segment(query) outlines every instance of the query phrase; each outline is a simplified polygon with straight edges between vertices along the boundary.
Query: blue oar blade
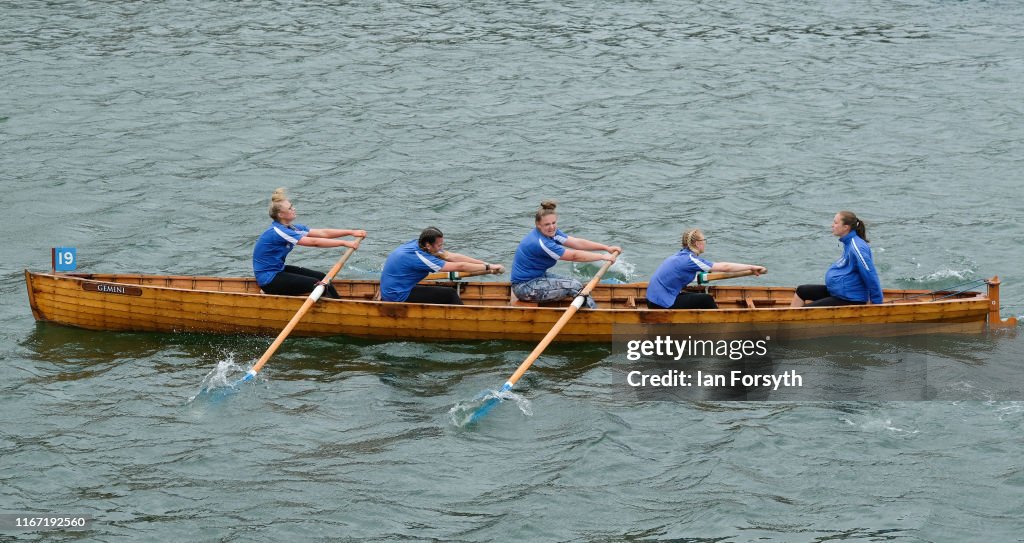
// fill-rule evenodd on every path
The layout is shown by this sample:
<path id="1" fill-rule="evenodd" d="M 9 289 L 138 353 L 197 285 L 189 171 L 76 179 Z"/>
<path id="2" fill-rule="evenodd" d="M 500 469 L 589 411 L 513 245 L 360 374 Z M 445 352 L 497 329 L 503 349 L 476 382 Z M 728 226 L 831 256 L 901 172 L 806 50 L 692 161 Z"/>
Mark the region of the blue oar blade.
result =
<path id="1" fill-rule="evenodd" d="M 478 421 L 491 411 L 495 406 L 501 402 L 501 399 L 497 397 L 492 397 L 487 400 L 476 410 L 471 414 L 466 424 L 472 424 Z"/>
<path id="2" fill-rule="evenodd" d="M 464 403 L 460 402 L 449 411 L 449 415 L 453 424 L 459 427 L 464 427 L 480 420 L 488 413 L 505 400 L 514 400 L 522 413 L 528 416 L 533 415 L 529 400 L 511 391 L 511 385 L 507 384 L 497 391 L 487 390 L 478 395 L 473 401 Z"/>
<path id="3" fill-rule="evenodd" d="M 484 406 L 489 404 L 493 405 L 502 402 L 498 391 L 489 390 L 485 390 L 470 402 L 459 402 L 449 410 L 449 416 L 453 424 L 458 427 L 464 427 L 472 422 L 476 413 Z"/>
<path id="4" fill-rule="evenodd" d="M 212 406 L 217 405 L 238 392 L 237 388 L 225 386 L 213 388 L 205 388 L 190 398 L 187 403 L 191 405 L 207 404 Z"/>

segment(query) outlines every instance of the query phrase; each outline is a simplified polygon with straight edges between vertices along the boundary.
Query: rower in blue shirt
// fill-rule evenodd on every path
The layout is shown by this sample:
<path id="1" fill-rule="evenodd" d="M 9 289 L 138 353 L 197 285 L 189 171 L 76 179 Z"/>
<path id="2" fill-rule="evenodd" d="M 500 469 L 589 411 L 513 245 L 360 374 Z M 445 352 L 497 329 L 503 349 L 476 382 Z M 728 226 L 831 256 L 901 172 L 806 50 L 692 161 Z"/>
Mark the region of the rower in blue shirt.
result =
<path id="1" fill-rule="evenodd" d="M 284 188 L 277 188 L 272 195 L 269 212 L 273 224 L 258 238 L 253 251 L 253 270 L 257 282 L 265 294 L 298 295 L 311 293 L 324 277 L 324 273 L 297 266 L 285 265 L 286 257 L 296 245 L 327 248 L 334 247 L 358 248 L 361 239 L 367 235 L 365 230 L 334 229 L 312 229 L 305 225 L 294 222 L 296 215 L 295 207 L 286 195 Z M 328 297 L 335 298 L 340 297 L 333 286 L 328 285 L 325 292 Z M 350 240 L 334 239 L 346 236 L 354 236 L 360 239 Z"/>
<path id="2" fill-rule="evenodd" d="M 646 294 L 648 308 L 655 309 L 717 309 L 717 304 L 710 294 L 685 291 L 685 287 L 695 279 L 697 274 L 703 272 L 724 272 L 751 271 L 757 276 L 767 271 L 764 266 L 726 262 L 712 262 L 701 257 L 706 248 L 707 239 L 701 230 L 694 228 L 684 232 L 681 239 L 683 249 L 665 260 L 657 269 L 649 281 Z"/>
<path id="3" fill-rule="evenodd" d="M 412 240 L 401 245 L 388 255 L 381 275 L 381 297 L 383 301 L 417 303 L 462 305 L 462 301 L 455 289 L 449 287 L 418 285 L 431 272 L 486 272 L 497 274 L 504 273 L 504 265 L 492 264 L 464 255 L 444 250 L 444 235 L 437 227 L 428 227 L 422 231 L 418 240 Z"/>
<path id="4" fill-rule="evenodd" d="M 544 200 L 535 214 L 535 228 L 523 238 L 517 249 L 513 262 L 511 277 L 512 291 L 519 300 L 530 302 L 545 302 L 574 297 L 584 287 L 580 281 L 547 271 L 560 260 L 580 262 L 608 261 L 615 262 L 616 256 L 612 252 L 621 252 L 621 248 L 570 236 L 561 231 L 557 226 L 558 216 L 556 212 L 557 202 L 550 200 Z M 596 308 L 596 302 L 588 295 L 585 302 L 589 308 Z M 591 251 L 604 251 L 610 254 L 601 254 Z"/>

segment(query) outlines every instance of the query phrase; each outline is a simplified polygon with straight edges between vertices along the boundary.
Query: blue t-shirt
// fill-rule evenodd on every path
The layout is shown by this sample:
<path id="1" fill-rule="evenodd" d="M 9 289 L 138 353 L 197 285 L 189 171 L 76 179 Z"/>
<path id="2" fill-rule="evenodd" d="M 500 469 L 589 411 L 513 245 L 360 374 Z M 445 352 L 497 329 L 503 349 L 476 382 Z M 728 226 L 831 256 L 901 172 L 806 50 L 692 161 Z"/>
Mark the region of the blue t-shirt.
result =
<path id="1" fill-rule="evenodd" d="M 660 306 L 667 308 L 672 306 L 682 289 L 696 278 L 697 273 L 710 271 L 713 263 L 694 254 L 688 249 L 683 248 L 677 253 L 665 259 L 652 276 L 647 287 L 646 297 L 650 301 Z"/>
<path id="2" fill-rule="evenodd" d="M 309 227 L 299 224 L 294 224 L 290 227 L 273 220 L 271 225 L 258 239 L 253 251 L 253 269 L 257 283 L 261 286 L 269 284 L 279 272 L 283 271 L 286 257 L 302 237 L 309 233 Z"/>
<path id="3" fill-rule="evenodd" d="M 547 270 L 555 265 L 566 250 L 563 245 L 569 236 L 557 229 L 553 237 L 548 237 L 542 234 L 539 229 L 535 228 L 524 237 L 518 247 L 512 264 L 511 281 L 514 284 L 522 283 L 543 276 Z"/>
<path id="4" fill-rule="evenodd" d="M 381 279 L 381 300 L 386 301 L 402 302 L 408 299 L 412 289 L 430 273 L 440 271 L 444 265 L 445 261 L 419 248 L 417 240 L 412 240 L 400 246 L 390 253 L 385 262 Z"/>

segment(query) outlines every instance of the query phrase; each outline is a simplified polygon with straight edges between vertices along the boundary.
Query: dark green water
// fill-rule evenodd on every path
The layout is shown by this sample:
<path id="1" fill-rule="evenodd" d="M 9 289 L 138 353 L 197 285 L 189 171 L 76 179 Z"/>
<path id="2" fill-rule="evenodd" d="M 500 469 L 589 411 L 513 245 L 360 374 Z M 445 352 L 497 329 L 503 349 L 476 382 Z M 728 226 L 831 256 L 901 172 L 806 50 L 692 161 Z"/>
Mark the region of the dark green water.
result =
<path id="1" fill-rule="evenodd" d="M 645 281 L 689 226 L 706 230 L 709 259 L 765 264 L 770 275 L 740 282 L 787 285 L 818 281 L 839 251 L 827 228 L 835 211 L 851 208 L 865 219 L 885 287 L 934 288 L 997 274 L 1003 279 L 1003 316 L 1024 314 L 1020 173 L 1024 168 L 1024 49 L 1019 38 L 1024 8 L 1016 2 L 781 3 L 403 2 L 381 3 L 172 2 L 0 2 L 0 172 L 7 211 L 0 253 L 0 456 L 0 513 L 89 514 L 95 519 L 89 532 L 0 532 L 0 540 L 177 541 L 940 541 L 1018 541 L 1024 528 L 1023 398 L 986 393 L 991 382 L 1020 383 L 1024 343 L 1014 332 L 904 344 L 868 340 L 811 358 L 824 366 L 876 376 L 879 361 L 908 352 L 942 367 L 944 401 L 672 402 L 630 400 L 613 388 L 611 345 L 554 346 L 517 385 L 532 415 L 506 402 L 477 427 L 457 428 L 447 417 L 451 407 L 503 382 L 533 347 L 527 344 L 372 342 L 339 338 L 289 340 L 252 385 L 221 401 L 189 401 L 217 365 L 249 366 L 273 338 L 94 333 L 34 323 L 21 270 L 49 268 L 49 247 L 76 246 L 82 271 L 249 275 L 252 241 L 267 226 L 266 201 L 275 187 L 289 186 L 301 222 L 317 227 L 365 228 L 371 234 L 341 276 L 375 277 L 389 251 L 429 224 L 443 228 L 449 249 L 508 264 L 541 198 L 558 198 L 566 232 L 626 248 L 613 277 Z M 327 270 L 337 252 L 299 248 L 289 262 Z"/>

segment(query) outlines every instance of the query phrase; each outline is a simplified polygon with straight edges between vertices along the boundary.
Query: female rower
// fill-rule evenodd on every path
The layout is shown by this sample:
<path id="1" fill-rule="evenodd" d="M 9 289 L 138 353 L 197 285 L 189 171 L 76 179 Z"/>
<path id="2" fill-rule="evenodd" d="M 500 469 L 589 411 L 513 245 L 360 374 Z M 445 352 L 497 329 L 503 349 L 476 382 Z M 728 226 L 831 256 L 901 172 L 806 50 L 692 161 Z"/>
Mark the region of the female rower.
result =
<path id="1" fill-rule="evenodd" d="M 717 304 L 710 294 L 684 291 L 687 284 L 693 281 L 700 272 L 722 272 L 751 271 L 757 276 L 767 271 L 764 266 L 725 262 L 712 262 L 700 257 L 706 248 L 707 239 L 700 229 L 690 229 L 682 234 L 682 250 L 664 260 L 650 279 L 647 290 L 647 306 L 652 309 L 717 309 Z"/>
<path id="2" fill-rule="evenodd" d="M 266 294 L 293 295 L 309 294 L 326 274 L 301 267 L 284 264 L 286 258 L 295 245 L 326 248 L 337 247 L 358 248 L 361 239 L 349 240 L 339 240 L 335 238 L 347 236 L 365 238 L 366 230 L 330 229 L 313 229 L 295 222 L 296 214 L 295 207 L 287 197 L 284 188 L 277 188 L 272 195 L 268 211 L 273 223 L 257 240 L 253 253 L 253 268 L 257 283 Z M 324 294 L 333 298 L 339 298 L 337 291 L 328 284 Z"/>
<path id="3" fill-rule="evenodd" d="M 579 262 L 608 261 L 614 262 L 617 256 L 609 253 L 621 253 L 621 248 L 570 236 L 557 228 L 558 216 L 556 212 L 557 202 L 550 200 L 544 200 L 535 214 L 535 228 L 523 238 L 517 249 L 513 262 L 511 275 L 512 291 L 519 300 L 530 302 L 545 302 L 564 299 L 575 296 L 584 287 L 580 281 L 546 271 L 560 260 Z M 596 303 L 587 295 L 586 303 L 589 308 L 596 308 Z M 592 251 L 604 251 L 610 254 L 600 254 Z"/>
<path id="4" fill-rule="evenodd" d="M 451 287 L 418 285 L 430 272 L 484 272 L 499 274 L 504 272 L 504 265 L 492 264 L 464 255 L 444 250 L 444 235 L 437 227 L 428 227 L 421 232 L 418 240 L 412 240 L 400 246 L 390 253 L 386 260 L 381 277 L 381 300 L 386 301 L 417 303 L 463 305 L 458 292 Z"/>

